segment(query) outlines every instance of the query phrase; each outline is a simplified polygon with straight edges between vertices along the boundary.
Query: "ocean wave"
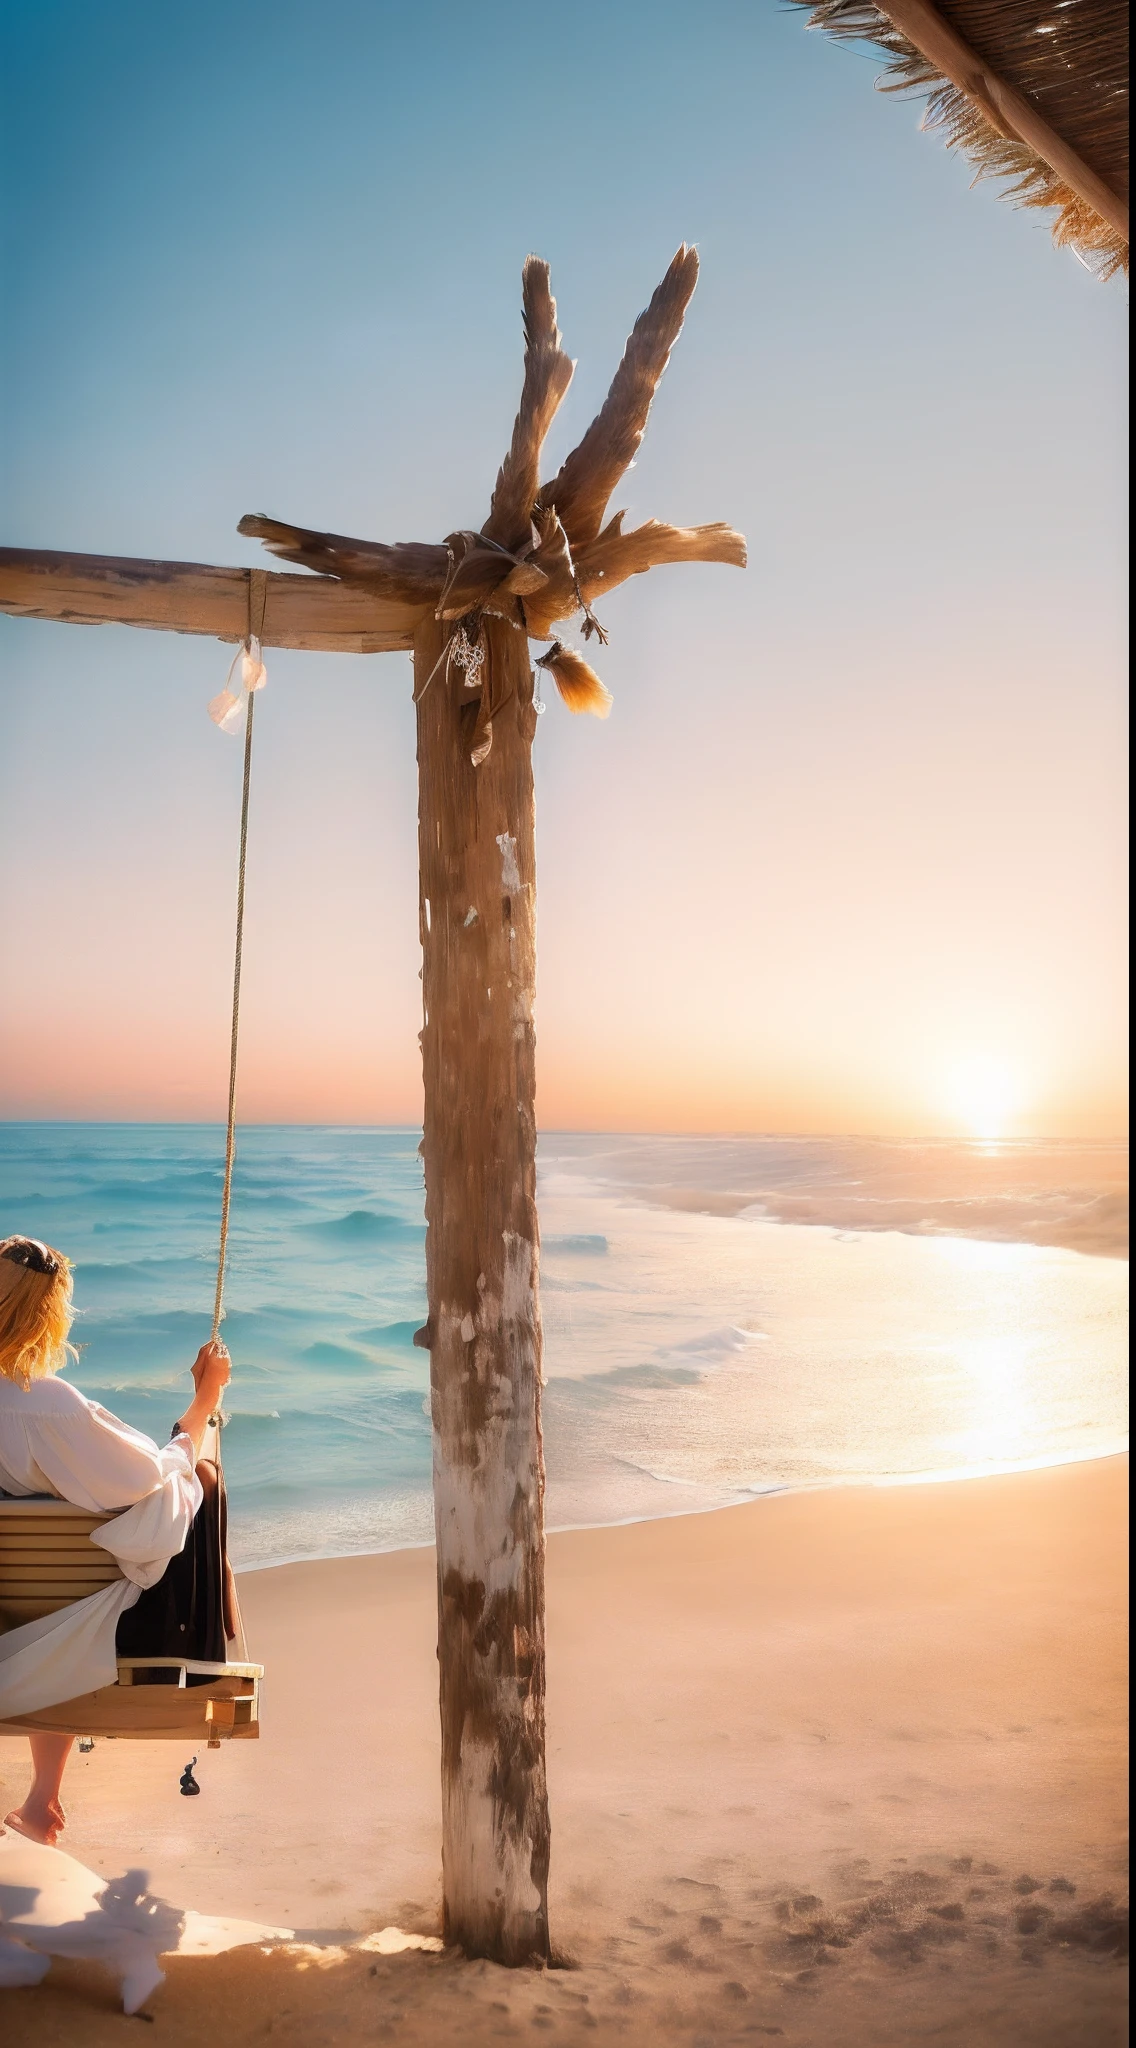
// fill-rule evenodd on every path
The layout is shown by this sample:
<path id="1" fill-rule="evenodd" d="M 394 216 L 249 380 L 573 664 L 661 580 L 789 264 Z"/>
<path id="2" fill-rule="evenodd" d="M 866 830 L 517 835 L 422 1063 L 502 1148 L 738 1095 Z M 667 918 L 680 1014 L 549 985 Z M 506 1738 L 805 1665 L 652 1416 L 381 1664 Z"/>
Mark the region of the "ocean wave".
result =
<path id="1" fill-rule="evenodd" d="M 424 1323 L 426 1316 L 426 1308 L 424 1303 L 421 1312 L 417 1318 L 384 1325 L 377 1325 L 353 1332 L 359 1342 L 379 1346 L 412 1346 L 414 1334 Z"/>
<path id="2" fill-rule="evenodd" d="M 202 1290 L 200 1305 L 189 1308 L 140 1309 L 134 1314 L 126 1307 L 102 1307 L 86 1311 L 80 1301 L 81 1319 L 76 1327 L 79 1337 L 87 1342 L 145 1344 L 165 1341 L 182 1347 L 191 1346 L 191 1356 L 208 1339 L 212 1309 L 212 1287 L 208 1291 Z M 224 1321 L 226 1342 L 234 1330 L 260 1331 L 263 1320 L 258 1314 L 226 1310 Z"/>
<path id="3" fill-rule="evenodd" d="M 305 1347 L 301 1355 L 302 1359 L 315 1365 L 358 1371 L 376 1372 L 384 1369 L 371 1354 L 353 1346 L 328 1340 L 319 1340 Z"/>
<path id="4" fill-rule="evenodd" d="M 424 1238 L 425 1224 L 407 1222 L 396 1214 L 368 1209 L 356 1209 L 336 1218 L 308 1224 L 304 1233 L 315 1238 L 340 1244 L 352 1248 L 361 1243 L 402 1236 Z"/>
<path id="5" fill-rule="evenodd" d="M 731 1211 L 737 1215 L 787 1223 L 816 1224 L 847 1232 L 892 1231 L 910 1235 L 949 1235 L 1072 1250 L 1092 1255 L 1126 1258 L 1129 1250 L 1129 1199 L 1119 1192 L 1092 1194 L 1060 1193 L 932 1197 L 837 1195 L 794 1196 L 774 1191 Z"/>
<path id="6" fill-rule="evenodd" d="M 666 1347 L 663 1355 L 693 1355 L 705 1360 L 720 1359 L 746 1350 L 752 1346 L 769 1341 L 767 1333 L 737 1324 L 730 1324 L 688 1338 Z"/>
<path id="7" fill-rule="evenodd" d="M 172 1369 L 164 1374 L 155 1374 L 148 1378 L 126 1376 L 110 1377 L 103 1374 L 91 1379 L 74 1369 L 68 1376 L 86 1398 L 114 1412 L 117 1403 L 127 1399 L 134 1401 L 161 1401 L 167 1405 L 181 1398 L 184 1403 L 191 1391 L 184 1374 Z"/>
<path id="8" fill-rule="evenodd" d="M 330 1502 L 350 1493 L 368 1492 L 373 1497 L 412 1481 L 429 1488 L 432 1465 L 431 1432 L 417 1401 L 393 1408 L 384 1417 L 325 1415 L 314 1409 L 283 1414 L 279 1422 L 235 1425 L 225 1433 L 225 1460 L 231 1500 L 243 1509 L 304 1507 L 321 1498 Z"/>
<path id="9" fill-rule="evenodd" d="M 429 1486 L 404 1486 L 315 1501 L 288 1501 L 272 1512 L 239 1505 L 231 1515 L 231 1545 L 238 1568 L 248 1570 L 313 1559 L 393 1551 L 431 1544 L 434 1538 L 433 1509 Z"/>
<path id="10" fill-rule="evenodd" d="M 217 1198 L 223 1179 L 222 1168 L 196 1169 L 182 1173 L 175 1172 L 153 1178 L 107 1180 L 94 1179 L 91 1197 L 101 1203 L 133 1202 L 150 1203 L 155 1201 L 183 1203 L 188 1198 L 209 1196 L 211 1200 Z"/>
<path id="11" fill-rule="evenodd" d="M 150 1281 L 164 1274 L 189 1272 L 198 1273 L 204 1267 L 215 1263 L 215 1253 L 203 1251 L 193 1254 L 144 1255 L 130 1261 L 92 1261 L 81 1259 L 74 1262 L 75 1286 L 79 1288 L 92 1282 L 99 1285 L 124 1279 Z"/>
<path id="12" fill-rule="evenodd" d="M 730 1360 L 770 1341 L 765 1332 L 731 1324 L 659 1347 L 651 1359 L 594 1372 L 555 1373 L 549 1380 L 549 1393 L 584 1398 L 618 1392 L 664 1390 L 697 1385 Z"/>
<path id="13" fill-rule="evenodd" d="M 410 1426 L 417 1433 L 421 1418 L 421 1389 L 387 1382 L 372 1389 L 333 1389 L 326 1400 L 321 1399 L 324 1383 L 310 1377 L 290 1402 L 278 1404 L 274 1396 L 269 1395 L 283 1430 L 323 1440 L 337 1438 L 341 1430 L 349 1433 L 342 1438 L 345 1451 L 351 1447 L 353 1434 L 359 1431 L 380 1432 L 393 1428 L 400 1429 Z M 232 1410 L 233 1416 L 271 1413 L 267 1406 Z"/>
<path id="14" fill-rule="evenodd" d="M 614 1454 L 611 1462 L 644 1477 L 648 1478 L 661 1485 L 689 1490 L 699 1490 L 704 1483 L 683 1476 L 655 1469 L 643 1462 L 622 1454 Z"/>
<path id="15" fill-rule="evenodd" d="M 583 1400 L 631 1391 L 655 1391 L 699 1384 L 703 1375 L 692 1366 L 644 1362 L 639 1364 L 614 1367 L 602 1372 L 556 1376 L 548 1382 L 548 1394 L 553 1399 Z"/>
<path id="16" fill-rule="evenodd" d="M 550 1236 L 542 1239 L 542 1251 L 556 1255 L 606 1255 L 610 1249 L 608 1237 L 601 1233 L 577 1233 Z"/>

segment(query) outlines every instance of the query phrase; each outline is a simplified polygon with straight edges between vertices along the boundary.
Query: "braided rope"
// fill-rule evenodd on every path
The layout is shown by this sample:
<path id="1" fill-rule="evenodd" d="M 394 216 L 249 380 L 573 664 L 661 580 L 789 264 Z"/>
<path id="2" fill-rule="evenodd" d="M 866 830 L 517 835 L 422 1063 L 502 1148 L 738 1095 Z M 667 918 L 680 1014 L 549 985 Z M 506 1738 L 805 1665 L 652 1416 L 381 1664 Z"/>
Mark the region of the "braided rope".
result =
<path id="1" fill-rule="evenodd" d="M 217 1273 L 213 1317 L 212 1340 L 217 1340 L 223 1315 L 223 1298 L 230 1216 L 232 1180 L 235 1157 L 235 1121 L 239 1034 L 239 1016 L 244 923 L 248 825 L 255 695 L 250 692 L 247 703 L 244 755 L 234 960 L 226 1146 Z"/>
<path id="2" fill-rule="evenodd" d="M 246 871 L 254 715 L 257 693 L 251 689 L 247 695 L 237 892 L 226 1143 L 217 1274 L 213 1315 L 212 1342 L 218 1339 L 222 1318 L 235 1148 L 235 1124 L 241 979 L 245 909 Z M 249 600 L 249 641 L 258 640 L 263 624 L 267 587 L 267 572 L 250 571 Z"/>

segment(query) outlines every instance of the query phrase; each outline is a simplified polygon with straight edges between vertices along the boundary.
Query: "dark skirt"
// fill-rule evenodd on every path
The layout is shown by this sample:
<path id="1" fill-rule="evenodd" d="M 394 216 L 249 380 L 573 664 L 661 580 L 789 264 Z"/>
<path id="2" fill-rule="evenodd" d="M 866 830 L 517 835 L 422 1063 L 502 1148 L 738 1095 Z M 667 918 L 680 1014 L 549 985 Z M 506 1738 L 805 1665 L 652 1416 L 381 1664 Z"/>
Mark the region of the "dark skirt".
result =
<path id="1" fill-rule="evenodd" d="M 216 1663 L 226 1662 L 226 1644 L 235 1634 L 235 1608 L 226 1550 L 227 1506 L 223 1475 L 217 1463 L 203 1459 L 195 1467 L 204 1497 L 181 1552 L 170 1561 L 161 1579 L 119 1617 L 115 1648 L 120 1656 L 135 1658 L 150 1655 Z M 135 1670 L 134 1683 L 178 1683 L 177 1670 Z M 186 1684 L 207 1683 L 207 1678 L 188 1675 Z"/>

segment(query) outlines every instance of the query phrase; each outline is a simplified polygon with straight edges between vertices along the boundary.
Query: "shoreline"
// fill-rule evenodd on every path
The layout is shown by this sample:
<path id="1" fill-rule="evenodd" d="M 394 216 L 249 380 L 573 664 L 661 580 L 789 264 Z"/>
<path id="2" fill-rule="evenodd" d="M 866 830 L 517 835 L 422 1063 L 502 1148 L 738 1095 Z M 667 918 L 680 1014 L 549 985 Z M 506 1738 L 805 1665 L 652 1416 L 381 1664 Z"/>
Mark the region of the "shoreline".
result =
<path id="1" fill-rule="evenodd" d="M 1054 1454 L 1023 1462 L 896 1475 L 861 1475 L 791 1484 L 774 1483 L 731 1499 L 700 1507 L 679 1507 L 667 1513 L 634 1515 L 597 1522 L 547 1524 L 546 1540 L 555 1536 L 598 1532 L 714 1515 L 777 1498 L 820 1495 L 858 1490 L 885 1490 L 957 1484 L 1085 1465 L 1130 1456 L 1128 1436 L 1107 1448 L 1075 1454 Z M 434 1548 L 434 1538 L 364 1550 L 297 1553 L 257 1564 L 233 1566 L 240 1578 L 293 1566 L 341 1562 L 356 1558 L 375 1558 L 417 1553 Z"/>

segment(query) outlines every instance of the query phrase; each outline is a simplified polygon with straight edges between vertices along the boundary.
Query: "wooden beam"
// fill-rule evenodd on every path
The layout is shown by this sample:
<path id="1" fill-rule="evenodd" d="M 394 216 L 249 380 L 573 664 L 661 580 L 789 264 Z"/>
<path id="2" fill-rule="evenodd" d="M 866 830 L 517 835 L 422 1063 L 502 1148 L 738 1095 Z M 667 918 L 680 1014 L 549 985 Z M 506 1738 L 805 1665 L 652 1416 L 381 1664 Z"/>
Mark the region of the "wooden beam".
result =
<path id="1" fill-rule="evenodd" d="M 194 564 L 8 548 L 0 550 L 0 612 L 85 625 L 109 623 L 203 635 L 238 643 L 248 631 L 250 570 Z M 262 637 L 265 646 L 335 652 L 378 653 L 411 648 L 422 607 L 385 598 L 362 586 L 311 575 L 269 574 Z"/>
<path id="2" fill-rule="evenodd" d="M 878 12 L 886 17 L 921 55 L 979 107 L 998 135 L 1023 142 L 1079 197 L 1120 234 L 1129 237 L 1129 207 L 1049 125 L 1035 105 L 991 68 L 950 24 L 931 0 L 873 0 Z"/>

